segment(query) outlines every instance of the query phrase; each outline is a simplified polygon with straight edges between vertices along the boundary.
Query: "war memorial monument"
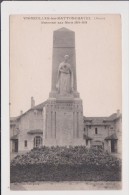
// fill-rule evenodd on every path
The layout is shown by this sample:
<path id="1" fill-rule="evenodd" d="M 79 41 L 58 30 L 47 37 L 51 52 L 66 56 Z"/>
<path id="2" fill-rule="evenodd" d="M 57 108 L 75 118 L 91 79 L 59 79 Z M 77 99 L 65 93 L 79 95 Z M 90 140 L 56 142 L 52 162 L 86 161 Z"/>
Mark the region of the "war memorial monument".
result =
<path id="1" fill-rule="evenodd" d="M 75 33 L 70 30 L 65 28 L 61 28 L 61 29 L 54 31 L 53 38 L 53 47 L 52 70 L 52 82 L 51 91 L 49 95 L 49 98 L 44 108 L 44 127 L 43 131 L 44 139 L 44 145 L 49 146 L 64 146 L 85 145 L 85 142 L 83 138 L 83 105 L 78 92 L 77 91 L 76 67 L 76 63 L 75 40 Z"/>

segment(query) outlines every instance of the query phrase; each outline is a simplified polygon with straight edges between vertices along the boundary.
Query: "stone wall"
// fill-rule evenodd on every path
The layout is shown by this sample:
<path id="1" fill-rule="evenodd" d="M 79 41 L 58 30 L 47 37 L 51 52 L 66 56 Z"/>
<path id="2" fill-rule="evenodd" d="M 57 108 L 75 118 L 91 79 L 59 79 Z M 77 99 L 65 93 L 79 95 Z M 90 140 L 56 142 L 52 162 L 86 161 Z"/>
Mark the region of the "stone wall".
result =
<path id="1" fill-rule="evenodd" d="M 20 153 L 22 151 L 27 151 L 31 150 L 34 146 L 34 137 L 40 135 L 42 137 L 43 137 L 42 135 L 37 133 L 38 134 L 29 134 L 27 133 L 31 130 L 34 130 L 39 129 L 43 131 L 43 120 L 42 111 L 36 110 L 30 110 L 30 111 L 20 117 L 19 121 L 18 122 L 19 126 L 19 130 L 20 132 L 18 136 L 19 144 L 19 149 Z M 25 147 L 25 139 L 27 142 L 27 147 Z"/>

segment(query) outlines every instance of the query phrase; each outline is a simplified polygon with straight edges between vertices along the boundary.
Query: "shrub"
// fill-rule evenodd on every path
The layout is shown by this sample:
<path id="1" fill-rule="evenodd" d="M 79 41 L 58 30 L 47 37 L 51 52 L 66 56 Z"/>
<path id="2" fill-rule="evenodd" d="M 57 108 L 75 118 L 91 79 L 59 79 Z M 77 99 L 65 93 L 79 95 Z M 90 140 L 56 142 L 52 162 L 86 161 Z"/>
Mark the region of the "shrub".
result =
<path id="1" fill-rule="evenodd" d="M 55 147 L 48 147 L 36 148 L 25 154 L 16 156 L 11 162 L 11 182 L 22 181 L 28 181 L 32 180 L 36 181 L 66 181 L 73 180 L 71 181 L 84 180 L 82 181 L 91 180 L 120 180 L 121 174 L 121 160 L 117 158 L 110 155 L 109 153 L 105 152 L 101 149 L 97 149 L 93 148 L 88 150 L 85 146 L 65 147 Z M 18 178 L 20 174 L 20 180 Z"/>

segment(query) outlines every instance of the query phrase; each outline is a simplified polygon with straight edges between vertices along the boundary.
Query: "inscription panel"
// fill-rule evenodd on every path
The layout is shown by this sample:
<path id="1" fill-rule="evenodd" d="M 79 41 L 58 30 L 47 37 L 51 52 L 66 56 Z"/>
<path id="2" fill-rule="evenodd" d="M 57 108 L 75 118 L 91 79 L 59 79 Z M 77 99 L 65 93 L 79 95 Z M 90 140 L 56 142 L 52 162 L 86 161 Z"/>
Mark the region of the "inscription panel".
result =
<path id="1" fill-rule="evenodd" d="M 58 136 L 57 134 L 60 144 L 63 145 L 70 145 L 72 144 L 73 134 L 73 113 L 68 111 L 57 111 L 57 132 Z"/>
<path id="2" fill-rule="evenodd" d="M 56 110 L 63 110 L 67 111 L 71 110 L 72 112 L 73 108 L 73 104 L 71 103 L 57 103 L 55 107 Z"/>
<path id="3" fill-rule="evenodd" d="M 63 123 L 62 134 L 64 135 L 64 139 L 71 139 L 73 136 L 73 121 L 72 123 L 73 119 L 73 114 L 70 112 L 64 112 L 64 119 Z"/>

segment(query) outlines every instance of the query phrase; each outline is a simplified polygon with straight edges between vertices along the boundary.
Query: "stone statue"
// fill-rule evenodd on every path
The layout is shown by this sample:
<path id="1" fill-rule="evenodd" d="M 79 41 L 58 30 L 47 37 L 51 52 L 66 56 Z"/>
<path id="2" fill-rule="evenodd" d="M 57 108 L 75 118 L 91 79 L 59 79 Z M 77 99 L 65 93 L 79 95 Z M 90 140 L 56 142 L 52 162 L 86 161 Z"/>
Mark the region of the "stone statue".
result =
<path id="1" fill-rule="evenodd" d="M 73 73 L 71 67 L 71 66 L 68 62 L 68 60 L 69 56 L 67 55 L 64 56 L 64 61 L 60 63 L 59 67 L 58 68 L 57 82 L 56 86 L 58 90 L 59 93 L 63 95 L 70 94 L 73 90 Z"/>

